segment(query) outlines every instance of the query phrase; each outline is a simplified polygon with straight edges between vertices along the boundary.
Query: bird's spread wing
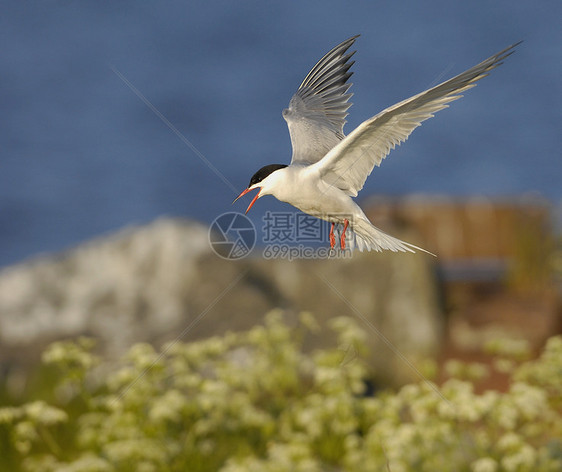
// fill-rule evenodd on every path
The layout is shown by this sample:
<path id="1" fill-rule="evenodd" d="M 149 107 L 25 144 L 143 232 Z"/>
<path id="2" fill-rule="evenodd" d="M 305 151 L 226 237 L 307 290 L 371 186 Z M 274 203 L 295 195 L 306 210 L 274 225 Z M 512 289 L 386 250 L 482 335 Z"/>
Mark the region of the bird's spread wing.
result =
<path id="1" fill-rule="evenodd" d="M 517 43 L 494 55 L 477 65 L 451 79 L 388 108 L 364 122 L 326 154 L 323 158 L 311 167 L 311 171 L 318 171 L 321 177 L 330 184 L 341 189 L 351 196 L 356 196 L 363 186 L 366 179 L 372 171 L 375 165 L 378 166 L 394 147 L 405 141 L 412 132 L 416 128 L 424 121 L 432 117 L 435 112 L 448 107 L 448 103 L 462 97 L 461 93 L 475 86 L 477 81 L 486 76 L 493 69 L 502 64 L 502 60 L 513 53 L 513 48 L 521 43 Z"/>
<path id="2" fill-rule="evenodd" d="M 347 93 L 352 84 L 346 82 L 352 74 L 349 70 L 353 63 L 350 59 L 355 52 L 345 54 L 358 36 L 354 36 L 334 48 L 321 59 L 308 74 L 290 101 L 288 108 L 283 111 L 283 117 L 287 121 L 293 149 L 291 164 L 307 165 L 317 162 L 331 149 L 344 138 L 343 128 L 347 111 L 352 104 L 347 101 L 353 94 Z"/>

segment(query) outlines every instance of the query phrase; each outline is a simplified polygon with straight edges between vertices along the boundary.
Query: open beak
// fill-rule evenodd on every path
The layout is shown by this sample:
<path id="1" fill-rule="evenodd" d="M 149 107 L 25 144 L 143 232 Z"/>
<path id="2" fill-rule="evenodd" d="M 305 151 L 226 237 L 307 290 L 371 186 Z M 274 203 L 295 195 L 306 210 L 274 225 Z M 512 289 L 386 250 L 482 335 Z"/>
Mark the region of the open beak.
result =
<path id="1" fill-rule="evenodd" d="M 257 200 L 259 197 L 262 188 L 258 188 L 258 192 L 253 199 L 247 209 L 245 213 L 247 214 L 248 212 Z M 233 201 L 233 205 L 238 199 L 245 195 L 252 190 L 255 190 L 252 188 L 247 188 Z"/>

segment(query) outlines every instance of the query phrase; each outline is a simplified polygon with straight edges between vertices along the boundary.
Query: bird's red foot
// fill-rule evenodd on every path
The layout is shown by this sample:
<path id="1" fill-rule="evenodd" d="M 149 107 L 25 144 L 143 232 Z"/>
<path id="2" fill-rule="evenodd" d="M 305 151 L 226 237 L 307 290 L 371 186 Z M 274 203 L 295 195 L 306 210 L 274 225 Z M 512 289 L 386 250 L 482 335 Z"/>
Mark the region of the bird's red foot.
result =
<path id="1" fill-rule="evenodd" d="M 334 229 L 335 223 L 332 223 L 331 228 L 329 235 L 330 245 L 331 249 L 334 249 L 336 242 L 334 233 Z"/>
<path id="2" fill-rule="evenodd" d="M 346 231 L 348 227 L 349 223 L 349 222 L 346 218 L 344 221 L 344 227 L 341 235 L 340 242 L 340 246 L 342 250 L 346 248 L 346 243 L 345 238 L 346 240 Z"/>

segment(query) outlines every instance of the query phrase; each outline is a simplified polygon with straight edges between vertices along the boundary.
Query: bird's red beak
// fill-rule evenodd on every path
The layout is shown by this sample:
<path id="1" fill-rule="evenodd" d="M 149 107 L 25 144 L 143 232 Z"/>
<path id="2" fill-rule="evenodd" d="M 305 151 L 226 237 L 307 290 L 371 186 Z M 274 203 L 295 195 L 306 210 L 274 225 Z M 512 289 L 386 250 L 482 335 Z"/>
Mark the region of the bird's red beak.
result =
<path id="1" fill-rule="evenodd" d="M 247 209 L 245 213 L 247 214 L 259 197 L 261 190 L 261 188 L 258 188 L 258 192 L 253 199 Z M 248 188 L 241 192 L 241 194 L 232 202 L 234 203 L 240 198 L 245 195 L 252 190 L 255 190 L 253 189 Z"/>

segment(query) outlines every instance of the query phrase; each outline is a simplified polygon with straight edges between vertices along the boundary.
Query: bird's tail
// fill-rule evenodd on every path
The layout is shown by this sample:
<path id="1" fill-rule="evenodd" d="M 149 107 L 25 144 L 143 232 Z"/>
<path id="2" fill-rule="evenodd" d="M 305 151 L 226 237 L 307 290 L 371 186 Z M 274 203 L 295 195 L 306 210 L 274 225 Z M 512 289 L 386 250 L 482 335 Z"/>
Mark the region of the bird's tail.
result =
<path id="1" fill-rule="evenodd" d="M 383 250 L 389 250 L 395 252 L 407 252 L 414 253 L 418 250 L 434 256 L 431 252 L 409 243 L 400 240 L 389 235 L 372 225 L 367 219 L 359 218 L 349 226 L 354 237 L 348 239 L 351 241 L 350 247 L 354 246 L 361 251 L 365 250 L 369 251 L 373 250 L 379 252 Z"/>

